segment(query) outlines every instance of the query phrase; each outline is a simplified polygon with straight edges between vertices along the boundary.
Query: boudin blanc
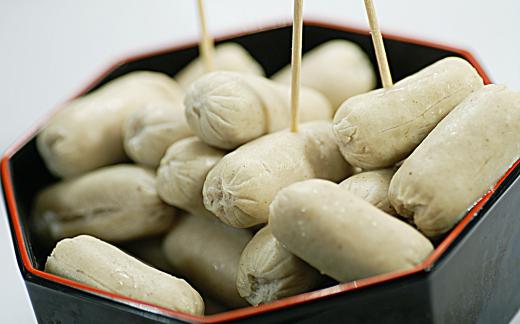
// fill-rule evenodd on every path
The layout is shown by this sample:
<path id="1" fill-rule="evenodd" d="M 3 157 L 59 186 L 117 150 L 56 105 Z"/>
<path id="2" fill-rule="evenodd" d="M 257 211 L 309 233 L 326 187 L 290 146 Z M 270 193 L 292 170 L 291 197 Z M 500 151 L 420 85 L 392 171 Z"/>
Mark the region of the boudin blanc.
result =
<path id="1" fill-rule="evenodd" d="M 290 88 L 286 85 L 277 83 L 263 77 L 230 72 L 212 72 L 194 82 L 187 92 L 185 100 L 186 116 L 191 129 L 201 140 L 210 145 L 224 149 L 233 149 L 263 135 L 288 127 L 290 116 Z M 333 113 L 331 105 L 323 95 L 315 90 L 308 88 L 302 88 L 300 94 L 300 118 L 301 122 L 316 120 L 331 120 Z"/>
<path id="2" fill-rule="evenodd" d="M 209 213 L 205 208 L 203 203 L 202 192 L 204 182 L 208 173 L 222 158 L 227 152 L 209 146 L 201 141 L 196 137 L 189 137 L 174 144 L 168 149 L 166 154 L 162 160 L 157 173 L 157 188 L 159 195 L 166 203 L 190 212 L 196 214 Z"/>
<path id="3" fill-rule="evenodd" d="M 84 235 L 62 240 L 58 243 L 47 260 L 45 267 L 45 271 L 95 288 L 175 310 L 197 315 L 204 315 L 204 303 L 199 293 L 195 290 L 185 281 L 151 267 L 128 255 L 117 248 L 96 238 Z"/>
<path id="4" fill-rule="evenodd" d="M 508 90 L 505 86 L 489 85 L 471 95 L 453 110 L 425 139 L 399 169 L 391 181 L 389 192 L 390 201 L 400 215 L 410 218 L 426 236 L 435 237 L 449 230 L 463 217 L 466 210 L 492 187 L 512 164 L 518 159 L 520 152 L 520 92 Z"/>
<path id="5" fill-rule="evenodd" d="M 163 248 L 167 259 L 177 273 L 187 278 L 197 289 L 209 295 L 217 301 L 231 307 L 247 306 L 247 302 L 239 296 L 236 286 L 237 273 L 240 256 L 244 248 L 253 236 L 248 230 L 233 228 L 222 223 L 215 218 L 211 218 L 204 215 L 185 214 L 180 217 L 167 236 L 163 244 Z"/>
<path id="6" fill-rule="evenodd" d="M 361 94 L 371 90 L 376 86 L 376 79 L 373 67 L 367 55 L 359 46 L 352 42 L 345 40 L 333 40 L 320 45 L 306 53 L 303 57 L 301 67 L 301 84 L 319 91 L 326 96 L 334 109 L 336 109 L 347 99 L 355 95 Z M 288 65 L 280 71 L 275 74 L 272 79 L 278 82 L 289 84 L 291 79 L 291 67 Z"/>
<path id="7" fill-rule="evenodd" d="M 281 242 L 288 250 L 325 274 L 341 282 L 348 282 L 390 272 L 409 269 L 425 260 L 433 250 L 432 244 L 420 232 L 398 219 L 385 213 L 364 200 L 332 182 L 319 179 L 312 179 L 293 184 L 281 190 L 276 196 L 270 207 L 269 225 L 275 238 Z"/>
<path id="8" fill-rule="evenodd" d="M 253 305 L 257 305 L 306 292 L 316 288 L 323 282 L 323 278 L 317 271 L 284 248 L 273 236 L 268 225 L 255 234 L 242 253 L 240 260 L 237 281 L 237 288 L 240 295 Z"/>
<path id="9" fill-rule="evenodd" d="M 127 159 L 123 146 L 122 129 L 125 121 L 135 110 L 140 109 L 152 102 L 175 101 L 183 95 L 179 86 L 169 76 L 156 72 L 146 72 L 142 71 L 131 73 L 111 81 L 96 91 L 67 103 L 64 108 L 54 115 L 41 131 L 37 138 L 37 148 L 49 170 L 58 177 L 71 177 L 79 175 L 100 167 L 126 161 Z"/>
<path id="10" fill-rule="evenodd" d="M 408 77 L 398 82 L 391 89 L 380 89 L 348 99 L 338 110 L 334 118 L 334 131 L 337 141 L 342 153 L 348 162 L 355 166 L 365 169 L 373 169 L 389 167 L 406 158 L 439 122 L 458 104 L 471 93 L 483 87 L 483 82 L 477 71 L 466 60 L 450 57 L 439 61 Z"/>
<path id="11" fill-rule="evenodd" d="M 142 239 L 134 240 L 127 242 L 118 245 L 122 250 L 134 257 L 147 264 L 152 266 L 157 269 L 167 273 L 174 273 L 173 269 L 166 259 L 162 246 L 164 235 L 158 235 L 160 236 L 149 237 Z"/>
<path id="12" fill-rule="evenodd" d="M 136 111 L 128 117 L 124 125 L 124 147 L 127 154 L 132 160 L 147 167 L 156 168 L 170 145 L 182 139 L 193 135 L 187 123 L 184 112 L 183 97 L 181 97 L 176 102 L 168 101 L 150 104 L 143 108 Z"/>
<path id="13" fill-rule="evenodd" d="M 38 194 L 35 202 L 33 220 L 37 231 L 43 236 L 48 236 L 52 239 L 56 240 L 81 234 L 89 234 L 104 240 L 116 242 L 140 238 L 167 231 L 173 222 L 175 215 L 175 210 L 161 201 L 156 190 L 156 180 L 153 172 L 135 165 L 118 165 L 102 168 L 79 177 L 59 182 L 44 189 Z"/>
<path id="14" fill-rule="evenodd" d="M 249 52 L 240 45 L 235 43 L 225 43 L 220 45 L 216 46 L 214 53 L 214 60 L 215 70 L 220 71 L 233 71 L 248 74 L 264 76 L 263 68 L 259 64 L 249 53 Z M 200 58 L 196 58 L 178 73 L 175 77 L 179 84 L 185 89 L 189 88 L 192 82 L 193 82 L 205 74 L 204 65 Z"/>
<path id="15" fill-rule="evenodd" d="M 339 181 L 352 174 L 352 168 L 342 157 L 334 141 L 330 122 L 321 121 L 302 124 L 298 132 L 294 133 L 285 130 L 264 136 L 246 144 L 225 156 L 209 173 L 203 187 L 204 206 L 225 223 L 235 227 L 243 228 L 266 223 L 268 218 L 268 208 L 277 192 L 284 187 L 292 183 L 306 179 L 317 178 Z"/>
<path id="16" fill-rule="evenodd" d="M 343 181 L 339 184 L 341 188 L 348 190 L 352 193 L 362 198 L 366 201 L 391 215 L 397 215 L 394 209 L 391 205 L 388 199 L 388 193 L 390 182 L 395 172 L 395 169 L 382 169 L 372 171 L 362 172 L 352 176 Z"/>

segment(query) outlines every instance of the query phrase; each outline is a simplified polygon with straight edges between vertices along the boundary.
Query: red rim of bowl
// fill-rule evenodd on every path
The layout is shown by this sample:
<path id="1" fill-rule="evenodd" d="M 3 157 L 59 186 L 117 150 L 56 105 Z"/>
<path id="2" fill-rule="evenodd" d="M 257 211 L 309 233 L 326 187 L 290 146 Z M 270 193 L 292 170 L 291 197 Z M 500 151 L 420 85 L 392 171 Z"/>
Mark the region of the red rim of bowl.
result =
<path id="1" fill-rule="evenodd" d="M 11 157 L 34 136 L 41 127 L 60 106 L 39 123 L 17 142 L 10 147 L 4 154 L 1 161 L 1 172 L 9 216 L 13 225 L 18 250 L 19 250 L 23 265 L 28 272 L 39 277 L 116 301 L 159 314 L 192 322 L 209 323 L 216 323 L 238 319 L 341 294 L 351 291 L 405 277 L 428 270 L 452 244 L 458 237 L 475 215 L 490 198 L 500 185 L 520 162 L 520 159 L 514 163 L 492 189 L 483 196 L 469 211 L 466 215 L 449 233 L 426 260 L 412 268 L 406 270 L 389 273 L 347 283 L 340 284 L 327 288 L 282 299 L 268 304 L 232 310 L 212 315 L 202 316 L 192 315 L 108 292 L 95 288 L 36 269 L 32 266 L 24 240 L 16 204 L 9 165 Z M 484 80 L 485 84 L 491 83 L 484 70 L 472 54 L 465 50 L 432 42 L 394 35 L 385 34 L 385 39 L 400 41 L 453 52 L 458 54 L 472 64 Z M 193 47 L 197 42 L 189 42 L 177 46 L 164 48 L 128 57 L 117 61 L 106 69 L 73 98 L 80 96 L 104 78 L 117 67 L 125 63 L 143 58 L 186 48 Z M 366 29 L 356 28 L 310 20 L 306 20 L 305 25 L 327 28 L 365 35 L 369 33 Z M 225 40 L 257 32 L 289 26 L 289 22 L 270 25 L 217 38 L 217 40 Z"/>

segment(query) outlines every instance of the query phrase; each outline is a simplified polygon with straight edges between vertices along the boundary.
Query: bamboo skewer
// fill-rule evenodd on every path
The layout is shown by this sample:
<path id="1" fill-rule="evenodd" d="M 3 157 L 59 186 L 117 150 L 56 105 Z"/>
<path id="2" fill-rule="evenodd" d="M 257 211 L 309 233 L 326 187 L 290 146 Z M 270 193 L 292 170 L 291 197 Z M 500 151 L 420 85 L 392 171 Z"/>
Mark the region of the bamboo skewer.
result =
<path id="1" fill-rule="evenodd" d="M 292 48 L 291 71 L 291 113 L 290 128 L 291 132 L 297 132 L 298 130 L 300 90 L 301 58 L 302 60 L 302 40 L 303 18 L 303 0 L 294 0 L 293 28 L 292 39 Z"/>
<path id="2" fill-rule="evenodd" d="M 203 62 L 206 73 L 214 71 L 214 59 L 213 61 L 214 53 L 214 44 L 213 40 L 207 31 L 207 27 L 204 6 L 203 0 L 197 0 L 197 4 L 199 15 L 201 37 L 199 45 L 199 50 L 201 58 Z"/>
<path id="3" fill-rule="evenodd" d="M 371 31 L 372 40 L 374 45 L 377 61 L 382 82 L 383 87 L 386 89 L 392 88 L 393 84 L 392 78 L 385 49 L 382 35 L 380 31 L 375 8 L 372 0 L 364 0 L 367 14 Z"/>

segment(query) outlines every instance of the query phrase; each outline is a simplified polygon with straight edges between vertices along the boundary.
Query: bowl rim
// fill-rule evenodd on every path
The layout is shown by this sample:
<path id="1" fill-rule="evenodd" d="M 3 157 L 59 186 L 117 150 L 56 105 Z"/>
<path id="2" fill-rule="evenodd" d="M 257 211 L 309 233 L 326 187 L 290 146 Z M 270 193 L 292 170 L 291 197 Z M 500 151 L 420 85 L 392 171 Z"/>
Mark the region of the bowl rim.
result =
<path id="1" fill-rule="evenodd" d="M 14 247 L 19 257 L 19 267 L 22 272 L 26 271 L 34 276 L 83 291 L 89 292 L 100 297 L 128 305 L 157 314 L 191 322 L 208 323 L 217 323 L 235 320 L 329 297 L 391 281 L 421 273 L 430 272 L 433 266 L 454 242 L 462 237 L 461 234 L 476 215 L 479 210 L 486 204 L 504 181 L 519 164 L 520 158 L 511 166 L 496 184 L 478 201 L 470 208 L 462 219 L 446 236 L 427 259 L 410 269 L 392 272 L 346 283 L 338 284 L 334 286 L 285 298 L 263 305 L 246 307 L 227 311 L 211 315 L 192 315 L 102 290 L 39 270 L 32 266 L 26 246 L 17 208 L 11 175 L 10 166 L 11 159 L 16 152 L 30 140 L 34 137 L 43 124 L 57 111 L 62 108 L 62 104 L 52 110 L 5 151 L 0 162 L 0 173 L 8 215 L 13 236 Z M 112 72 L 117 67 L 129 62 L 174 51 L 193 47 L 199 43 L 195 40 L 123 57 L 110 64 L 80 91 L 65 102 L 69 101 L 84 94 Z M 461 56 L 473 65 L 483 79 L 485 84 L 491 84 L 489 77 L 476 59 L 469 51 L 451 46 L 425 40 L 391 34 L 384 33 L 385 39 L 409 43 L 453 52 Z M 304 26 L 320 27 L 348 32 L 355 34 L 365 35 L 369 34 L 368 29 L 335 23 L 330 23 L 319 20 L 305 19 Z M 292 22 L 270 23 L 254 28 L 250 27 L 236 33 L 229 33 L 215 38 L 216 41 L 222 41 L 259 32 L 291 26 Z"/>

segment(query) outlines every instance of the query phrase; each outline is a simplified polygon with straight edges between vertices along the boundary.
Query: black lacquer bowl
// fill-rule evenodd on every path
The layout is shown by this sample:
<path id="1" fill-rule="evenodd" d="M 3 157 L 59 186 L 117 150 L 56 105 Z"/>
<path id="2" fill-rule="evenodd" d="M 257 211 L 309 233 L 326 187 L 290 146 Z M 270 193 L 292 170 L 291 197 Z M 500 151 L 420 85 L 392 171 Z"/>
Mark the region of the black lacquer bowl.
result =
<path id="1" fill-rule="evenodd" d="M 37 319 L 42 323 L 132 323 L 165 322 L 174 323 L 189 322 L 218 323 L 227 321 L 269 323 L 295 322 L 310 323 L 355 322 L 394 323 L 466 323 L 478 321 L 482 323 L 505 323 L 512 318 L 520 304 L 520 190 L 518 161 L 511 167 L 495 187 L 474 206 L 468 208 L 467 214 L 457 226 L 438 242 L 432 255 L 421 264 L 412 269 L 337 285 L 277 301 L 263 306 L 244 308 L 207 316 L 192 316 L 109 293 L 43 272 L 43 265 L 50 250 L 39 243 L 28 228 L 31 204 L 36 192 L 56 180 L 50 175 L 36 149 L 35 138 L 38 126 L 6 152 L 1 163 L 2 186 L 19 267 L 25 281 Z M 422 41 L 387 35 L 385 42 L 394 78 L 399 80 L 438 60 L 448 56 L 463 57 L 474 65 L 488 84 L 489 80 L 473 56 L 466 51 Z M 290 62 L 291 26 L 280 25 L 220 38 L 219 41 L 232 41 L 242 44 L 264 68 L 269 76 Z M 80 95 L 126 73 L 137 70 L 148 70 L 164 72 L 172 76 L 198 55 L 196 42 L 122 60 L 109 69 L 90 85 Z M 304 26 L 304 52 L 330 39 L 346 39 L 356 42 L 370 55 L 375 67 L 371 40 L 367 31 L 309 21 Z"/>

